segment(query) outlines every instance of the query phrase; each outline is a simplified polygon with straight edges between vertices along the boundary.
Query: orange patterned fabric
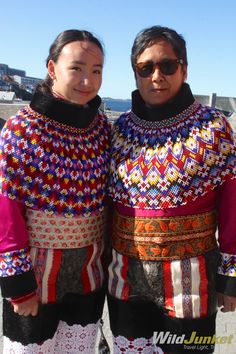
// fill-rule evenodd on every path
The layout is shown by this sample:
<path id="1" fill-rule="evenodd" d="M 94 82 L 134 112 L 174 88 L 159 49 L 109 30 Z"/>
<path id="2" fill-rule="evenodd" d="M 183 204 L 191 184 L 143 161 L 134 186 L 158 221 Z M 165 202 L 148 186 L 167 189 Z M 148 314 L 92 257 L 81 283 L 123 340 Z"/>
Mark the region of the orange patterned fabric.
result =
<path id="1" fill-rule="evenodd" d="M 171 217 L 137 217 L 123 216 L 116 211 L 114 218 L 113 247 L 120 253 L 124 255 L 144 260 L 180 259 L 188 257 L 194 257 L 204 253 L 217 247 L 215 236 L 216 226 L 216 217 L 215 212 L 210 212 L 194 215 Z"/>

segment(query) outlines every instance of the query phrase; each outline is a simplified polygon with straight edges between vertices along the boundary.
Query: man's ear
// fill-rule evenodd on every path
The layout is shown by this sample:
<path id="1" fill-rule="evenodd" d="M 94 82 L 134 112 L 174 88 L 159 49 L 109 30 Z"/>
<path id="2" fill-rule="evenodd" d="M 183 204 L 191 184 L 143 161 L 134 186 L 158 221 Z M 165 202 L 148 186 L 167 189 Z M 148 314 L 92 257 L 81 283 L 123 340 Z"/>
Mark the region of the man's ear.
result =
<path id="1" fill-rule="evenodd" d="M 182 65 L 183 76 L 184 82 L 187 80 L 187 65 L 185 64 Z"/>

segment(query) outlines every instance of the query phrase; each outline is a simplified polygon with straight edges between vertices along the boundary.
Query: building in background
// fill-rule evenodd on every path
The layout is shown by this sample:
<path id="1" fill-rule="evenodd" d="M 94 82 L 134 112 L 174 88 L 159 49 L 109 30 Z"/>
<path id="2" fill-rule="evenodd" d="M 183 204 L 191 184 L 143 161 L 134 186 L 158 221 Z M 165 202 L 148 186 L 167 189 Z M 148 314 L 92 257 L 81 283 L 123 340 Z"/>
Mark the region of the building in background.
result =
<path id="1" fill-rule="evenodd" d="M 14 91 L 16 95 L 16 97 L 22 99 L 26 99 L 26 100 L 31 98 L 30 94 L 31 95 L 35 87 L 42 79 L 33 77 L 26 76 L 26 72 L 23 70 L 18 69 L 14 68 L 10 68 L 7 64 L 1 64 L 0 62 L 0 91 Z M 26 94 L 28 93 L 29 95 Z"/>
<path id="2" fill-rule="evenodd" d="M 14 75 L 18 75 L 24 77 L 26 76 L 26 72 L 23 70 L 12 68 L 11 68 L 6 64 L 1 64 L 0 62 L 0 77 L 4 77 L 6 74 L 6 76 L 8 75 L 12 76 Z"/>

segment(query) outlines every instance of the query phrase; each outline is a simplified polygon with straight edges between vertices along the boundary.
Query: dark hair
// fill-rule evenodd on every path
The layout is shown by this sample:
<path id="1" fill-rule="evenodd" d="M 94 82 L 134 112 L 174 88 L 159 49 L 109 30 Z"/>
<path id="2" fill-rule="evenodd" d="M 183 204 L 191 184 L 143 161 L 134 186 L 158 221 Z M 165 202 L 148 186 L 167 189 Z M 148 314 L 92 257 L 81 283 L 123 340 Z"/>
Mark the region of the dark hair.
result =
<path id="1" fill-rule="evenodd" d="M 135 71 L 135 65 L 139 56 L 146 48 L 161 40 L 163 40 L 171 44 L 176 55 L 178 59 L 183 59 L 184 64 L 188 64 L 187 60 L 186 43 L 182 35 L 179 34 L 174 30 L 167 27 L 157 26 L 153 26 L 148 28 L 147 28 L 138 33 L 135 39 L 132 47 L 131 56 L 131 62 L 133 70 Z"/>
<path id="2" fill-rule="evenodd" d="M 48 66 L 49 59 L 50 60 L 52 60 L 56 63 L 57 62 L 62 50 L 64 46 L 72 42 L 77 41 L 87 41 L 95 44 L 101 51 L 104 56 L 104 51 L 102 43 L 95 37 L 92 33 L 85 30 L 81 30 L 71 29 L 72 30 L 67 30 L 60 33 L 56 38 L 50 47 L 48 56 L 46 60 L 46 66 Z M 51 91 L 52 84 L 52 80 L 48 74 L 47 74 L 46 78 L 39 83 L 36 88 L 36 89 L 40 89 L 46 93 L 50 93 Z"/>

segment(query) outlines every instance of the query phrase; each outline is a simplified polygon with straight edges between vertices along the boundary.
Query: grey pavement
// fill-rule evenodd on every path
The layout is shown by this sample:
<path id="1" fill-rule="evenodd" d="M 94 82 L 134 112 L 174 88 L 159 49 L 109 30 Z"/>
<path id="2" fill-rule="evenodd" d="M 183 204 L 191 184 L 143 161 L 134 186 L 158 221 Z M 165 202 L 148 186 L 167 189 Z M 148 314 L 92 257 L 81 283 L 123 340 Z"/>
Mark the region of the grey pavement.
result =
<path id="1" fill-rule="evenodd" d="M 217 341 L 221 341 L 222 343 L 216 344 L 216 348 L 214 354 L 236 354 L 236 310 L 235 312 L 231 312 L 224 314 L 219 312 L 217 316 L 217 328 L 216 333 Z M 106 338 L 111 349 L 112 348 L 112 337 L 111 332 L 109 326 L 109 319 L 107 307 L 107 304 L 105 304 L 103 316 L 104 326 L 103 330 Z M 0 354 L 2 354 L 2 316 L 0 316 Z M 2 313 L 2 299 L 0 296 L 0 313 Z M 112 349 L 111 354 L 113 353 Z"/>

